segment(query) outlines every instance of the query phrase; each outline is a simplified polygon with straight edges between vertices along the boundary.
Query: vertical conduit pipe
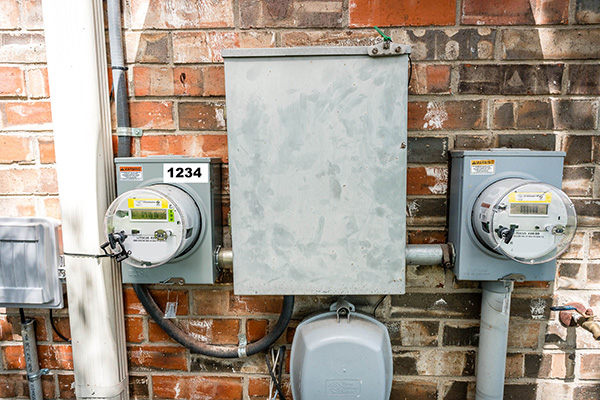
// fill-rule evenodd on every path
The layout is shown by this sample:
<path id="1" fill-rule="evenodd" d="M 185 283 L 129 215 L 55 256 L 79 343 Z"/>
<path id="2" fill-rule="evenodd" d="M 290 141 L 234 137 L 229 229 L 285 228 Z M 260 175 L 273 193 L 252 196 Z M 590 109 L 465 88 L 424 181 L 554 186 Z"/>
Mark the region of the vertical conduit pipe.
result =
<path id="1" fill-rule="evenodd" d="M 114 176 L 103 7 L 103 0 L 42 0 L 56 158 L 56 163 L 62 220 L 64 252 L 94 255 L 100 252 L 99 245 L 104 241 L 103 224 L 104 213 L 114 195 Z M 120 270 L 109 258 L 65 257 L 76 394 L 78 399 L 128 399 L 128 385 L 121 275 Z"/>
<path id="2" fill-rule="evenodd" d="M 482 298 L 479 345 L 477 360 L 476 383 L 476 400 L 503 400 L 506 359 L 511 297 L 514 282 L 482 282 L 483 293 Z"/>
<path id="3" fill-rule="evenodd" d="M 48 372 L 48 370 L 40 371 L 38 358 L 37 345 L 35 334 L 35 320 L 30 319 L 22 322 L 21 331 L 23 342 L 24 354 L 25 358 L 30 397 L 31 400 L 43 400 L 43 395 L 41 379 L 42 375 Z"/>

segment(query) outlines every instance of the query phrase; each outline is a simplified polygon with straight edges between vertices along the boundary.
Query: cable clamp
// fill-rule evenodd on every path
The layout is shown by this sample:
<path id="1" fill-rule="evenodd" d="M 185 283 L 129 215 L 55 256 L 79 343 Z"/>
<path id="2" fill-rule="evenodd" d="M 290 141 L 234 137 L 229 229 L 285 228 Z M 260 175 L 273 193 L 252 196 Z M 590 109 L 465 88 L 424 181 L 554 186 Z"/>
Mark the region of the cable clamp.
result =
<path id="1" fill-rule="evenodd" d="M 123 127 L 117 127 L 116 130 L 116 135 L 118 136 L 133 137 L 142 137 L 143 135 L 143 131 L 141 128 Z"/>
<path id="2" fill-rule="evenodd" d="M 247 338 L 245 334 L 241 334 L 237 336 L 239 341 L 238 348 L 238 357 L 241 358 L 246 358 L 247 356 L 247 344 L 248 346 Z"/>
<path id="3" fill-rule="evenodd" d="M 111 69 L 115 70 L 119 70 L 126 71 L 128 70 L 128 67 L 124 66 L 111 66 Z"/>
<path id="4" fill-rule="evenodd" d="M 46 368 L 43 368 L 34 373 L 27 374 L 27 378 L 30 382 L 34 382 L 39 379 L 44 375 L 48 375 L 50 372 L 50 370 Z"/>

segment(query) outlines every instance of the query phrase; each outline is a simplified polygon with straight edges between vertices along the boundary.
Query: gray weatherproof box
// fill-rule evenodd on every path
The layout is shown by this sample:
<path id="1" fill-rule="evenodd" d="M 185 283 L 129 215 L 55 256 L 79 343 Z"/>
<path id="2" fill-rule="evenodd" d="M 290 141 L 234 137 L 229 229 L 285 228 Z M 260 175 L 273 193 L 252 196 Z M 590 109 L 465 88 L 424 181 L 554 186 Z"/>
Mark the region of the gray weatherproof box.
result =
<path id="1" fill-rule="evenodd" d="M 368 47 L 313 47 L 309 48 L 248 49 L 224 50 L 226 87 L 232 236 L 234 259 L 234 291 L 238 294 L 400 294 L 405 292 L 405 240 L 407 93 L 408 58 L 405 53 L 378 57 L 368 56 Z"/>
<path id="2" fill-rule="evenodd" d="M 218 272 L 215 263 L 215 251 L 222 242 L 221 203 L 221 189 L 220 160 L 215 158 L 198 158 L 179 156 L 153 156 L 149 157 L 141 157 L 115 158 L 117 173 L 117 193 L 120 195 L 130 190 L 163 183 L 163 163 L 205 163 L 210 165 L 210 174 L 208 183 L 168 183 L 182 189 L 191 196 L 199 207 L 201 216 L 201 236 L 191 250 L 170 262 L 153 268 L 138 268 L 129 264 L 126 260 L 122 262 L 122 275 L 124 283 L 141 283 L 145 284 L 158 283 L 213 284 L 218 276 Z"/>
<path id="3" fill-rule="evenodd" d="M 59 221 L 49 218 L 10 218 L 2 217 L 0 221 L 0 307 L 33 308 L 63 308 L 63 292 L 58 269 L 60 264 L 58 231 Z"/>
<path id="4" fill-rule="evenodd" d="M 550 184 L 561 189 L 563 168 L 564 152 L 544 151 L 533 151 L 526 149 L 495 149 L 484 151 L 452 151 L 450 189 L 449 220 L 449 242 L 454 243 L 456 256 L 454 271 L 458 280 L 496 281 L 510 274 L 522 274 L 527 281 L 554 281 L 556 264 L 555 260 L 540 264 L 528 265 L 517 262 L 495 253 L 483 247 L 475 236 L 471 221 L 471 213 L 476 199 L 486 187 L 499 180 L 509 178 L 521 178 Z M 494 166 L 485 173 L 471 170 L 471 161 L 485 161 Z"/>

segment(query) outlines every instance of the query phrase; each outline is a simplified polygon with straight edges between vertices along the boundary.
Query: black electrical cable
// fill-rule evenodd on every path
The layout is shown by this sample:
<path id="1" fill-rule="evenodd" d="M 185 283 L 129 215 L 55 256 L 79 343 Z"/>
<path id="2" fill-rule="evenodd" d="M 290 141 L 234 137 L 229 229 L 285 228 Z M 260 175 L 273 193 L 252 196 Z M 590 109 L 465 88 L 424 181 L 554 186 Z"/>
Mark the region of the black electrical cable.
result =
<path id="1" fill-rule="evenodd" d="M 69 343 L 71 343 L 71 340 L 66 337 L 58 331 L 57 327 L 55 325 L 54 319 L 53 317 L 53 313 L 52 309 L 49 309 L 49 315 L 51 326 L 53 330 L 56 334 L 58 336 L 63 340 Z"/>
<path id="2" fill-rule="evenodd" d="M 176 325 L 169 319 L 164 319 L 164 313 L 156 303 L 149 291 L 146 285 L 134 284 L 133 287 L 141 303 L 152 318 L 169 336 L 188 349 L 193 353 L 220 358 L 236 358 L 240 357 L 237 346 L 235 347 L 208 344 L 197 340 L 193 338 Z M 266 350 L 282 335 L 291 319 L 294 305 L 294 296 L 284 296 L 282 310 L 274 328 L 263 338 L 246 346 L 245 355 L 250 356 Z"/>
<path id="3" fill-rule="evenodd" d="M 411 57 L 409 52 L 408 56 L 409 64 L 409 69 L 408 84 L 410 87 L 410 82 L 411 82 L 413 66 Z"/>
<path id="4" fill-rule="evenodd" d="M 22 324 L 25 324 L 26 322 L 26 318 L 24 313 L 24 309 L 23 308 L 19 308 L 20 320 Z"/>
<path id="5" fill-rule="evenodd" d="M 373 311 L 373 316 L 376 317 L 376 314 L 377 310 L 383 302 L 388 295 L 384 295 L 377 303 L 374 308 Z"/>
<path id="6" fill-rule="evenodd" d="M 265 356 L 267 365 L 267 368 L 269 372 L 269 374 L 277 390 L 278 396 L 281 400 L 285 400 L 285 396 L 284 396 L 282 387 L 280 379 L 278 379 L 272 369 L 272 366 L 269 359 L 269 355 L 268 352 Z"/>

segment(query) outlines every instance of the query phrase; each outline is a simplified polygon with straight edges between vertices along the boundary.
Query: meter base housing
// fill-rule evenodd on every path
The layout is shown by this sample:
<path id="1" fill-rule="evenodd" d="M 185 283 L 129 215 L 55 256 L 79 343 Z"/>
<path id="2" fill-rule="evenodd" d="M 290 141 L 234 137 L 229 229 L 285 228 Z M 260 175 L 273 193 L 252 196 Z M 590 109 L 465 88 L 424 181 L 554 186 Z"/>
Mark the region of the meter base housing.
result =
<path id="1" fill-rule="evenodd" d="M 461 151 L 451 151 L 449 222 L 449 242 L 454 244 L 456 257 L 454 267 L 454 272 L 458 280 L 495 281 L 513 274 L 523 276 L 526 281 L 553 281 L 555 277 L 556 260 L 538 264 L 524 264 L 511 260 L 484 247 L 475 236 L 471 221 L 471 213 L 476 200 L 480 193 L 491 184 L 503 179 L 514 178 L 521 178 L 550 184 L 560 189 L 562 184 L 563 163 L 566 153 L 550 151 L 533 151 L 526 149 L 491 149 L 493 150 Z M 471 161 L 487 161 L 494 167 L 480 175 L 472 174 Z"/>
<path id="2" fill-rule="evenodd" d="M 163 184 L 173 185 L 185 191 L 195 200 L 199 207 L 202 220 L 202 229 L 197 243 L 186 253 L 165 264 L 151 268 L 140 268 L 129 264 L 126 260 L 121 263 L 123 283 L 146 284 L 164 283 L 171 284 L 213 284 L 219 275 L 215 262 L 215 252 L 222 243 L 221 190 L 220 159 L 212 158 L 195 158 L 179 156 L 153 156 L 147 157 L 115 158 L 117 174 L 117 194 L 120 195 L 130 190 L 158 184 Z M 209 164 L 210 175 L 207 183 L 165 183 L 163 177 L 163 165 L 168 163 L 178 163 Z M 141 180 L 122 180 L 119 167 L 141 167 Z M 127 240 L 124 241 L 125 247 L 127 247 Z"/>

